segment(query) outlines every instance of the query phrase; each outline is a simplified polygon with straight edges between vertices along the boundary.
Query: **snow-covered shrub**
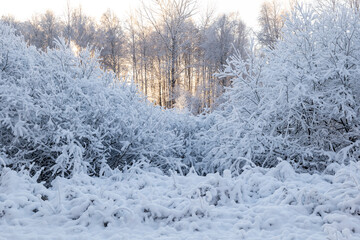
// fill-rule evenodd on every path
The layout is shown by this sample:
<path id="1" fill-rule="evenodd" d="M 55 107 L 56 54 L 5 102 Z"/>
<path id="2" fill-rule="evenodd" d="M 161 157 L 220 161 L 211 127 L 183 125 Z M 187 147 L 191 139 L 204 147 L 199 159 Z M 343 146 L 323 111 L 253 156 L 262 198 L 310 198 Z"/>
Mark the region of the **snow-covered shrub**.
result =
<path id="1" fill-rule="evenodd" d="M 255 126 L 252 119 L 258 116 L 261 93 L 261 87 L 260 78 L 262 73 L 263 61 L 255 56 L 254 52 L 249 52 L 246 60 L 242 59 L 239 55 L 235 55 L 228 60 L 228 65 L 225 70 L 225 74 L 221 74 L 222 77 L 229 77 L 233 79 L 233 87 L 227 90 L 223 97 L 223 102 L 217 110 L 207 116 L 193 143 L 193 154 L 197 156 L 196 169 L 200 172 L 204 173 L 221 171 L 225 169 L 230 169 L 235 172 L 242 168 L 246 162 L 250 162 L 249 160 L 254 152 L 253 149 L 259 149 L 260 145 L 258 139 L 261 135 L 261 128 Z"/>
<path id="2" fill-rule="evenodd" d="M 74 172 L 82 171 L 97 175 L 106 166 L 121 168 L 132 163 L 141 161 L 164 170 L 181 167 L 181 161 L 184 157 L 184 141 L 185 135 L 179 124 L 175 122 L 175 115 L 151 105 L 144 99 L 138 95 L 135 87 L 130 84 L 118 82 L 112 73 L 102 71 L 97 60 L 98 53 L 93 51 L 89 48 L 82 51 L 77 57 L 62 40 L 58 41 L 56 49 L 50 49 L 46 52 L 38 52 L 32 47 L 27 47 L 21 37 L 15 35 L 13 30 L 8 26 L 0 25 L 0 156 L 7 160 L 6 164 L 15 169 L 25 166 L 33 165 L 32 170 L 37 171 L 43 167 L 42 180 L 50 180 L 56 175 L 68 176 Z"/>
<path id="3" fill-rule="evenodd" d="M 289 16 L 283 31 L 283 38 L 273 50 L 265 50 L 256 55 L 251 50 L 246 59 L 236 56 L 229 59 L 226 69 L 220 76 L 232 78 L 233 86 L 226 95 L 227 101 L 212 115 L 213 125 L 199 139 L 203 146 L 201 154 L 205 160 L 197 165 L 200 170 L 211 172 L 231 168 L 237 172 L 247 163 L 265 166 L 275 166 L 281 158 L 290 162 L 299 169 L 322 170 L 331 162 L 347 163 L 351 160 L 357 161 L 359 157 L 359 108 L 360 97 L 359 93 L 360 61 L 360 29 L 359 12 L 339 4 L 332 9 L 316 9 L 310 6 L 298 5 Z"/>

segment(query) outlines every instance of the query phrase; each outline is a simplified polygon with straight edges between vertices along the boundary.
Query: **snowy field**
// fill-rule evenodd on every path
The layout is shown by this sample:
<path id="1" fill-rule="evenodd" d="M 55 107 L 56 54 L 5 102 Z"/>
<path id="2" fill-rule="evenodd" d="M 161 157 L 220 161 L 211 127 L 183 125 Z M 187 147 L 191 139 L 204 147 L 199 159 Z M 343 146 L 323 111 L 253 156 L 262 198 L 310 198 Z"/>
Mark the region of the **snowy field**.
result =
<path id="1" fill-rule="evenodd" d="M 76 175 L 71 179 L 57 178 L 53 183 L 53 187 L 48 189 L 24 172 L 18 173 L 9 169 L 2 169 L 0 181 L 0 239 L 151 239 L 335 239 L 360 239 L 360 163 L 344 167 L 334 165 L 332 170 L 327 174 L 319 175 L 297 174 L 288 163 L 283 162 L 273 169 L 249 168 L 238 177 L 231 177 L 229 172 L 225 171 L 224 176 L 212 173 L 205 177 L 191 173 L 186 176 L 175 175 L 170 176 L 134 170 L 101 178 L 92 178 L 86 175 Z"/>

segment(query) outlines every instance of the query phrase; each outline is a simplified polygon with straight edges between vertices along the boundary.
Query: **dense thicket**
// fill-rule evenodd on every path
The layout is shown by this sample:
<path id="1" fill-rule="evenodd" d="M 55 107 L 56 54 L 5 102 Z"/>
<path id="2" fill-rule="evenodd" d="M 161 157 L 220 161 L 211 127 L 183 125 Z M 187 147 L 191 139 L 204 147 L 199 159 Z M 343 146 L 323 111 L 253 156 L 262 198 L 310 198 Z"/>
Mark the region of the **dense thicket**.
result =
<path id="1" fill-rule="evenodd" d="M 196 155 L 200 155 L 199 171 L 212 172 L 228 168 L 238 171 L 247 163 L 268 167 L 276 165 L 281 160 L 289 161 L 299 169 L 304 169 L 308 171 L 323 170 L 332 162 L 346 163 L 352 160 L 359 161 L 359 118 L 360 97 L 359 93 L 360 61 L 360 31 L 359 10 L 339 4 L 327 6 L 315 7 L 300 5 L 296 6 L 285 23 L 281 39 L 274 47 L 255 54 L 255 49 L 249 52 L 247 58 L 236 55 L 228 60 L 227 69 L 220 75 L 232 78 L 233 86 L 226 94 L 227 101 L 215 112 L 208 117 L 211 125 L 198 136 L 203 147 L 197 149 Z"/>
<path id="2" fill-rule="evenodd" d="M 138 162 L 158 167 L 163 170 L 179 169 L 185 154 L 185 125 L 191 133 L 191 124 L 183 124 L 184 117 L 179 116 L 175 113 L 166 112 L 151 105 L 138 95 L 136 88 L 132 85 L 118 82 L 113 74 L 100 69 L 98 55 L 92 56 L 90 49 L 85 49 L 76 56 L 63 41 L 56 42 L 56 47 L 46 52 L 39 52 L 33 47 L 28 47 L 21 37 L 15 35 L 14 30 L 7 26 L 0 24 L 0 157 L 5 163 L 15 169 L 19 169 L 24 166 L 29 167 L 36 171 L 43 168 L 42 179 L 49 180 L 59 174 L 67 176 L 76 171 L 84 171 L 90 174 L 99 174 L 100 169 L 122 167 Z"/>
<path id="3" fill-rule="evenodd" d="M 139 96 L 134 85 L 118 82 L 114 74 L 101 70 L 97 53 L 87 48 L 75 55 L 63 40 L 56 41 L 56 47 L 43 52 L 29 46 L 8 26 L 0 25 L 0 157 L 3 163 L 16 169 L 26 166 L 36 171 L 44 167 L 42 179 L 50 180 L 57 175 L 69 176 L 75 171 L 83 171 L 97 175 L 109 168 L 121 168 L 136 163 L 157 168 L 165 172 L 171 170 L 181 171 L 190 167 L 203 174 L 231 169 L 235 173 L 240 173 L 246 164 L 273 168 L 279 161 L 288 161 L 297 169 L 311 172 L 324 170 L 333 162 L 344 164 L 359 160 L 360 68 L 360 25 L 358 8 L 337 4 L 328 6 L 315 7 L 300 5 L 295 6 L 285 23 L 281 37 L 274 47 L 258 50 L 254 44 L 246 54 L 240 52 L 228 59 L 225 69 L 219 76 L 231 80 L 232 84 L 224 96 L 224 103 L 215 111 L 206 115 L 192 117 L 155 107 Z"/>

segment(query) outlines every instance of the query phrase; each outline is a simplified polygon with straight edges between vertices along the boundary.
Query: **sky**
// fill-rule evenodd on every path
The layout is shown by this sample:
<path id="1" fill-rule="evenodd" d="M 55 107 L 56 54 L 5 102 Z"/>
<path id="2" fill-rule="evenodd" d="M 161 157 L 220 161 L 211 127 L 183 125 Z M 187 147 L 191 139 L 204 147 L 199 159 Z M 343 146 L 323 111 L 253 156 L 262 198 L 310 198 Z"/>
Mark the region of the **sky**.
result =
<path id="1" fill-rule="evenodd" d="M 49 9 L 56 13 L 59 16 L 64 16 L 67 4 L 67 0 L 0 0 L 1 4 L 0 11 L 0 15 L 13 15 L 16 19 L 24 21 L 31 18 L 32 15 L 42 13 Z M 252 27 L 256 27 L 260 4 L 266 0 L 198 0 L 200 15 L 202 9 L 206 9 L 207 5 L 214 6 L 217 13 L 239 12 L 240 16 L 247 25 Z M 107 9 L 111 9 L 113 11 L 121 18 L 125 18 L 131 8 L 135 8 L 141 5 L 141 1 L 139 0 L 70 0 L 70 6 L 75 8 L 81 5 L 85 13 L 98 19 Z"/>
<path id="2" fill-rule="evenodd" d="M 36 14 L 43 13 L 48 9 L 52 10 L 57 16 L 64 16 L 68 0 L 0 0 L 1 4 L 0 11 L 0 15 L 12 15 L 19 20 L 25 20 L 30 19 L 32 15 Z M 243 21 L 250 27 L 255 28 L 257 27 L 257 20 L 260 9 L 260 5 L 266 0 L 198 0 L 199 4 L 199 13 L 207 7 L 207 5 L 215 7 L 217 13 L 221 13 L 238 12 Z M 69 0 L 70 6 L 75 8 L 81 5 L 85 13 L 98 19 L 108 9 L 110 9 L 122 19 L 125 19 L 131 8 L 135 8 L 141 5 L 141 1 L 139 0 Z M 285 0 L 281 0 L 279 1 L 288 2 Z"/>

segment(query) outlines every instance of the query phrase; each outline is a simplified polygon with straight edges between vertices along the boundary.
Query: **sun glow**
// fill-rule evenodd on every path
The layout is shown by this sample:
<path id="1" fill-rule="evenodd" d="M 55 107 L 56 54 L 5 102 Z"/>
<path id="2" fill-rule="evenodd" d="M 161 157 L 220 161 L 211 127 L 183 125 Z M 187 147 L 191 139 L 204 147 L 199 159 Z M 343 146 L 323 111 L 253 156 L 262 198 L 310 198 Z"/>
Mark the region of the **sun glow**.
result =
<path id="1" fill-rule="evenodd" d="M 80 50 L 80 46 L 79 46 L 73 41 L 71 41 L 70 44 L 70 48 L 75 55 L 79 55 L 79 53 L 81 49 Z"/>

